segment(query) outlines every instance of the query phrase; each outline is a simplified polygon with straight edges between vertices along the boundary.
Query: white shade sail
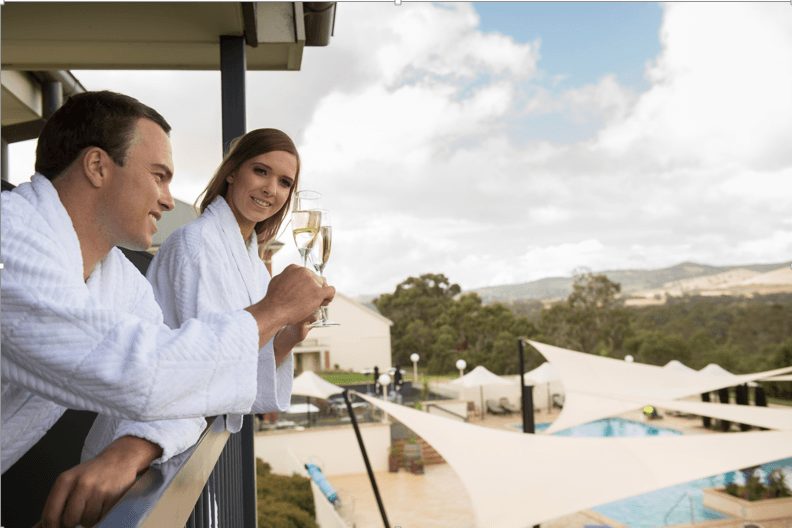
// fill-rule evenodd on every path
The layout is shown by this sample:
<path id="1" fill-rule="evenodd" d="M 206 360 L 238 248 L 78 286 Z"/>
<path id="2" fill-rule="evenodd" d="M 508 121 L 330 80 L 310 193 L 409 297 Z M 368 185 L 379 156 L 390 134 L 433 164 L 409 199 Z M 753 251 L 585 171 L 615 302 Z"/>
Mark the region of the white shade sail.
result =
<path id="1" fill-rule="evenodd" d="M 792 408 L 773 408 L 744 405 L 698 402 L 683 400 L 654 400 L 651 404 L 660 408 L 704 416 L 771 429 L 786 431 L 792 431 Z"/>
<path id="2" fill-rule="evenodd" d="M 785 382 L 792 381 L 792 375 L 788 375 L 786 376 L 777 376 L 766 378 L 762 378 L 761 381 L 774 382 Z"/>
<path id="3" fill-rule="evenodd" d="M 717 376 L 700 373 L 678 372 L 658 366 L 627 362 L 622 360 L 577 352 L 532 341 L 527 341 L 551 362 L 561 377 L 565 390 L 565 403 L 560 415 L 547 430 L 548 434 L 573 426 L 616 415 L 648 405 L 657 405 L 656 401 L 677 399 L 776 375 L 792 372 L 792 366 L 761 373 L 743 375 Z"/>
<path id="4" fill-rule="evenodd" d="M 366 396 L 359 396 L 380 408 L 407 426 L 435 448 L 453 468 L 466 488 L 476 515 L 476 526 L 491 528 L 523 528 L 591 507 L 689 481 L 792 456 L 792 433 L 777 431 L 661 437 L 624 438 L 576 438 L 526 434 L 496 430 L 459 422 Z"/>
<path id="5" fill-rule="evenodd" d="M 544 362 L 542 365 L 524 374 L 524 382 L 527 384 L 533 383 L 534 384 L 544 383 L 555 380 L 560 378 L 554 367 L 548 362 Z"/>
<path id="6" fill-rule="evenodd" d="M 450 382 L 453 385 L 460 385 L 466 388 L 477 387 L 489 385 L 510 385 L 512 383 L 491 372 L 482 366 L 477 366 L 472 371 L 465 375 Z"/>
<path id="7" fill-rule="evenodd" d="M 344 389 L 326 381 L 311 371 L 305 371 L 294 379 L 293 382 L 292 394 L 318 398 L 327 400 L 332 395 L 342 393 Z"/>

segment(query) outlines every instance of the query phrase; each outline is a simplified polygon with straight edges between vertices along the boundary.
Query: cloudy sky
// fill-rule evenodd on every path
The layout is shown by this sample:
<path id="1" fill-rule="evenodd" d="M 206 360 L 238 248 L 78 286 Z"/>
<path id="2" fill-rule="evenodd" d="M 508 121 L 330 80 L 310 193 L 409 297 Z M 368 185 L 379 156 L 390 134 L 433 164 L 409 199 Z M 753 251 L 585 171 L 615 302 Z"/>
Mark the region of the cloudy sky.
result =
<path id="1" fill-rule="evenodd" d="M 466 289 L 568 275 L 579 266 L 593 269 L 660 268 L 687 260 L 716 265 L 785 261 L 792 255 L 792 11 L 789 3 L 420 3 L 404 2 L 399 7 L 391 3 L 341 3 L 330 46 L 305 49 L 301 72 L 248 72 L 247 128 L 278 127 L 294 137 L 303 158 L 303 187 L 320 191 L 334 221 L 334 253 L 326 269 L 329 281 L 349 296 L 390 292 L 405 278 L 423 273 L 442 273 Z M 176 197 L 192 203 L 221 159 L 219 72 L 75 72 L 85 87 L 125 92 L 158 109 L 171 123 L 177 174 L 171 189 Z M 28 179 L 33 163 L 33 141 L 9 146 L 12 181 Z M 275 258 L 275 272 L 300 259 L 288 232 L 283 250 Z"/>

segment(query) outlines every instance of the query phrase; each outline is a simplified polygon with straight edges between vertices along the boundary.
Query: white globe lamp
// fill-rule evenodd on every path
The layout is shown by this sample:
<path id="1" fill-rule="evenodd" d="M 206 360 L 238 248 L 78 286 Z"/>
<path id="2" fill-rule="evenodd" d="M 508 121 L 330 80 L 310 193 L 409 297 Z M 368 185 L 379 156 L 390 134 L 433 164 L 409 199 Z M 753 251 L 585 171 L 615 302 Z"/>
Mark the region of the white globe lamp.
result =
<path id="1" fill-rule="evenodd" d="M 464 374 L 464 369 L 465 369 L 467 365 L 465 360 L 463 359 L 459 359 L 456 363 L 456 367 L 460 372 L 460 376 L 461 378 Z"/>
<path id="2" fill-rule="evenodd" d="M 388 387 L 391 382 L 391 377 L 387 373 L 383 373 L 378 379 L 378 381 L 383 388 L 383 398 L 387 398 L 388 388 Z"/>

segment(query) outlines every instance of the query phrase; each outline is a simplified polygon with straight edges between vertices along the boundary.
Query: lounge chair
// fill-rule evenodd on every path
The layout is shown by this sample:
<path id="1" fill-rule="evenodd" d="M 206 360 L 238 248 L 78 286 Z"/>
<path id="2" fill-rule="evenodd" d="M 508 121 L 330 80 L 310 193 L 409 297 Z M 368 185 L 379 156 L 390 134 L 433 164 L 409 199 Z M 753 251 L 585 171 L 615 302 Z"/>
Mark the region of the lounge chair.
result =
<path id="1" fill-rule="evenodd" d="M 552 395 L 552 406 L 554 407 L 563 408 L 565 398 L 563 394 L 556 393 Z"/>
<path id="2" fill-rule="evenodd" d="M 519 412 L 520 409 L 518 407 L 511 405 L 506 397 L 504 397 L 499 400 L 499 406 L 509 413 L 515 413 Z"/>
<path id="3" fill-rule="evenodd" d="M 499 405 L 496 401 L 492 399 L 486 400 L 487 412 L 494 414 L 504 414 L 509 413 Z"/>

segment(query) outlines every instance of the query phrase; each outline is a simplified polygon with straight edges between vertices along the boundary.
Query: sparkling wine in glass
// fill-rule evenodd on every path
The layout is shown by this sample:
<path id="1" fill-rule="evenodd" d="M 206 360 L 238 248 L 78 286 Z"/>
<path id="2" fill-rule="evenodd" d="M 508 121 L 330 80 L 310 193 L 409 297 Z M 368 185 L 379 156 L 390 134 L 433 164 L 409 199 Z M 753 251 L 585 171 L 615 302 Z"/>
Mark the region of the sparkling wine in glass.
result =
<path id="1" fill-rule="evenodd" d="M 292 230 L 295 242 L 302 258 L 304 267 L 308 266 L 307 262 L 308 256 L 317 238 L 319 231 L 321 219 L 321 194 L 314 191 L 298 191 L 293 196 L 294 203 L 292 215 Z"/>
<path id="2" fill-rule="evenodd" d="M 325 266 L 330 256 L 332 244 L 332 228 L 329 210 L 320 210 L 321 218 L 321 225 L 315 241 L 310 251 L 311 260 L 320 277 L 324 277 L 323 272 Z M 316 322 L 308 326 L 315 327 L 321 327 L 338 326 L 340 324 L 327 320 L 326 307 L 320 306 L 320 319 Z"/>

